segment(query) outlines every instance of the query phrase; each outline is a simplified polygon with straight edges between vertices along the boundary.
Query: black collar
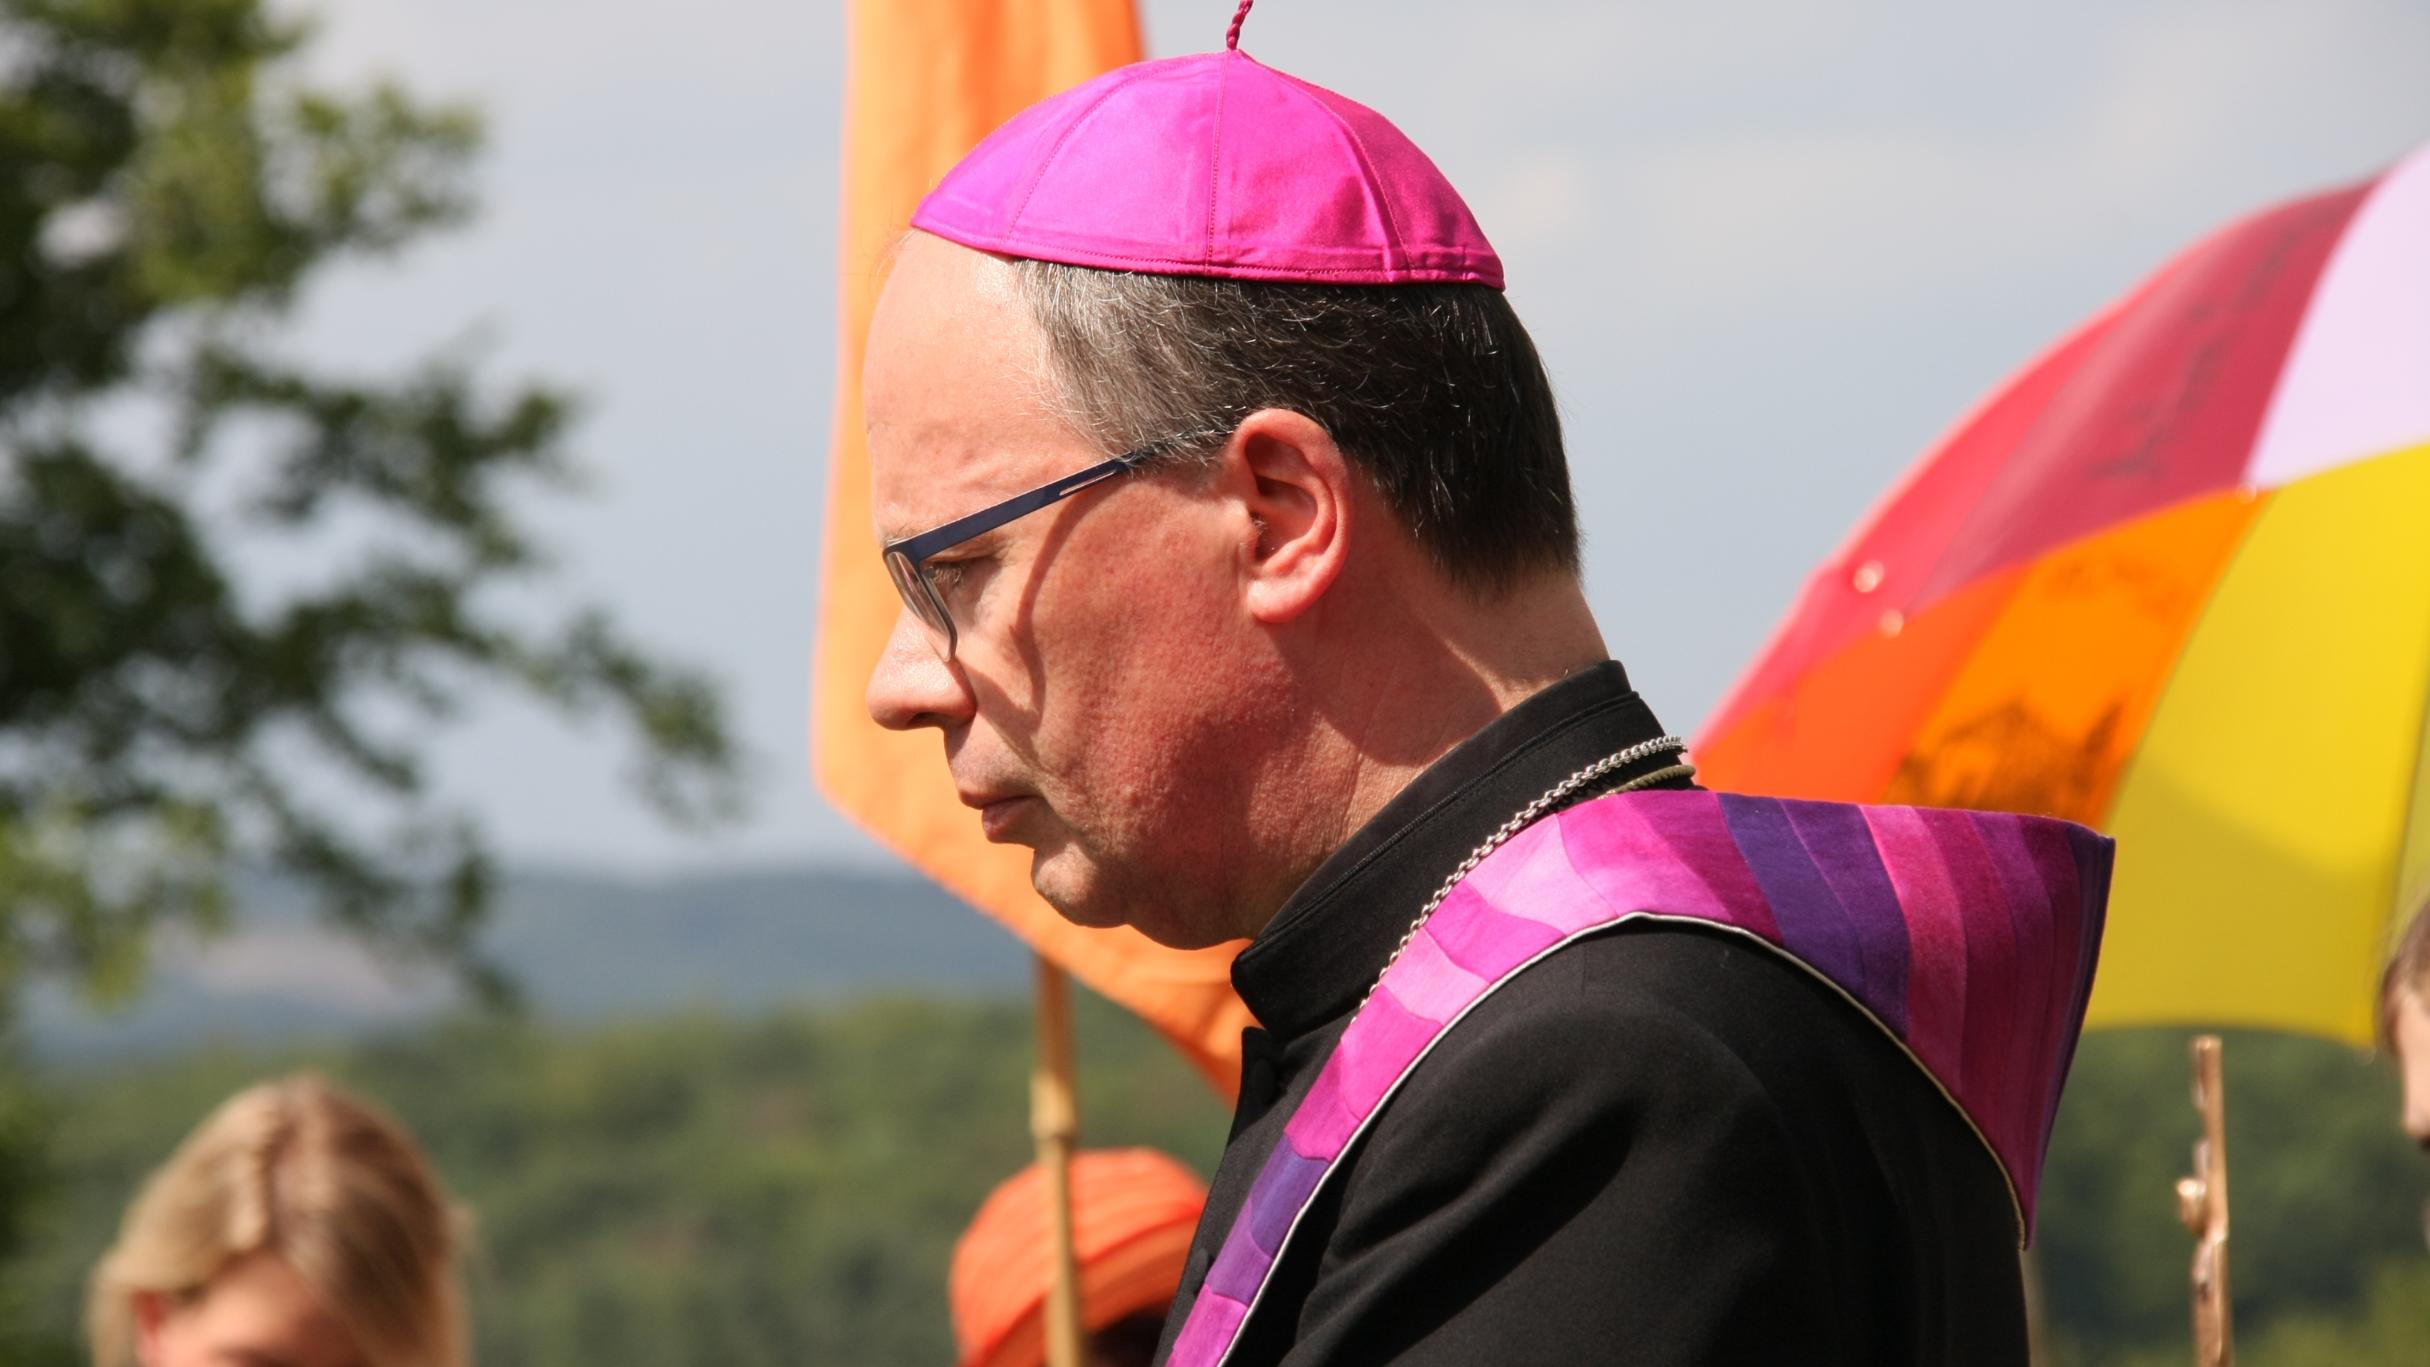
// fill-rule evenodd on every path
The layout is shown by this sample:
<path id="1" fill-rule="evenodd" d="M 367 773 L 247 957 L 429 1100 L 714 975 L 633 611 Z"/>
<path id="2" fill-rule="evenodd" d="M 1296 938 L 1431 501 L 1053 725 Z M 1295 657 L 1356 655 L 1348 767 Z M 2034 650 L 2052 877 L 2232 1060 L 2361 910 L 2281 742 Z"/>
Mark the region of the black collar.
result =
<path id="1" fill-rule="evenodd" d="M 1481 841 L 1542 793 L 1596 760 L 1663 733 L 1614 660 L 1578 672 L 1528 698 L 1430 765 L 1322 864 L 1233 963 L 1234 988 L 1267 1030 L 1282 1044 L 1353 1010 L 1433 891 Z M 1663 754 L 1613 776 L 1614 781 L 1676 762 Z"/>

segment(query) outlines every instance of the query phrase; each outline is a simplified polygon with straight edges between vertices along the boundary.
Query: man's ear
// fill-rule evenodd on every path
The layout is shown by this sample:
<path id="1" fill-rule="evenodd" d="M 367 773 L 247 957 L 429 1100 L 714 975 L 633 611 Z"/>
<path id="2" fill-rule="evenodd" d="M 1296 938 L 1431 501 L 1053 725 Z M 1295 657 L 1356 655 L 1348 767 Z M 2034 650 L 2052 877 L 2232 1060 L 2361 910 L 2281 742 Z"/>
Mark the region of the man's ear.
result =
<path id="1" fill-rule="evenodd" d="M 1247 605 L 1253 618 L 1269 626 L 1289 622 L 1313 607 L 1339 576 L 1346 559 L 1353 515 L 1354 472 L 1324 427 L 1303 414 L 1283 409 L 1262 409 L 1240 422 L 1222 453 L 1218 484 L 1240 512 L 1241 564 Z"/>

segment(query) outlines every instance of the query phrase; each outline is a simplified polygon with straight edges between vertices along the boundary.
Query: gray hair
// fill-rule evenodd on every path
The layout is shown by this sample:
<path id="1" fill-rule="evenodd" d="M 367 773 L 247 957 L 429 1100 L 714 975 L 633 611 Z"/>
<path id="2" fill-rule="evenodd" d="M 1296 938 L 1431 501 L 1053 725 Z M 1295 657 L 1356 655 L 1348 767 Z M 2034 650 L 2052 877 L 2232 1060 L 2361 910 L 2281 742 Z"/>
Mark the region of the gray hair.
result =
<path id="1" fill-rule="evenodd" d="M 1211 455 L 1200 434 L 1222 434 L 1263 407 L 1295 410 L 1322 425 L 1452 583 L 1483 594 L 1506 589 L 1534 573 L 1579 571 L 1579 536 L 1554 398 L 1534 346 L 1501 292 L 1481 285 L 1327 286 L 1129 273 L 1018 259 L 1013 264 L 1017 292 L 1046 336 L 1049 399 L 1066 420 L 1113 452 L 1175 444 L 1177 454 Z"/>

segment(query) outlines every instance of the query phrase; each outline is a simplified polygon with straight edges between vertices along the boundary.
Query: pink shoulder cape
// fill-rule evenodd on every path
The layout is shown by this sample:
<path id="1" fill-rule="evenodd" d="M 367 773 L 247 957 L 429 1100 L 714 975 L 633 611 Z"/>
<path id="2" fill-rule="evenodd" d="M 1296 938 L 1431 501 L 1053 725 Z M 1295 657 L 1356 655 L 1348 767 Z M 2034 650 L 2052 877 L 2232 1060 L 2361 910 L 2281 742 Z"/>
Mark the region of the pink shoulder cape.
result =
<path id="1" fill-rule="evenodd" d="M 1568 943 L 1637 919 L 1707 924 L 1751 937 L 1828 982 L 1907 1053 L 1966 1118 L 2003 1169 L 2024 1236 L 2030 1234 L 2037 1181 L 2094 975 L 2113 852 L 2112 841 L 2073 823 L 2011 814 L 1809 802 L 1690 791 L 1650 791 L 1597 799 L 1534 823 L 1489 857 L 1448 895 L 1353 1019 L 1254 1181 L 1174 1345 L 1169 1367 L 1213 1367 L 1224 1360 L 1313 1195 L 1438 1040 L 1503 983 Z"/>

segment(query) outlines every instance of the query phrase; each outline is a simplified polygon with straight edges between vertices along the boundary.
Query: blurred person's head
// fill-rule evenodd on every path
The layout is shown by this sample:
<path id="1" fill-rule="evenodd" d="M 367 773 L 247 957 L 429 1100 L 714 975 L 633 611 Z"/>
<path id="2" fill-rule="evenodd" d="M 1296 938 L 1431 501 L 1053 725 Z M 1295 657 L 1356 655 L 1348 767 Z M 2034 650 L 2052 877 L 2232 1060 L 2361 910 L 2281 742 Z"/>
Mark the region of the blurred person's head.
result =
<path id="1" fill-rule="evenodd" d="M 1083 1150 L 1070 1162 L 1074 1239 L 1088 1367 L 1149 1367 L 1166 1313 L 1178 1289 L 1192 1235 L 1205 1200 L 1205 1186 L 1183 1166 L 1153 1149 Z M 1051 1221 L 1046 1174 L 1035 1163 L 995 1188 L 954 1249 L 949 1289 L 960 1367 L 1041 1367 L 1045 1361 L 1045 1304 L 1052 1276 Z"/>
<path id="2" fill-rule="evenodd" d="M 413 1139 L 393 1119 L 307 1073 L 251 1086 L 220 1105 L 147 1180 L 91 1276 L 86 1318 L 95 1367 L 461 1367 L 467 1358 L 457 1270 L 461 1221 Z"/>
<path id="3" fill-rule="evenodd" d="M 2408 1136 L 2430 1151 L 2430 904 L 2425 904 L 2411 919 L 2390 956 L 2381 979 L 2378 1025 L 2382 1043 L 2397 1062 L 2402 1084 L 2401 1122 Z"/>

